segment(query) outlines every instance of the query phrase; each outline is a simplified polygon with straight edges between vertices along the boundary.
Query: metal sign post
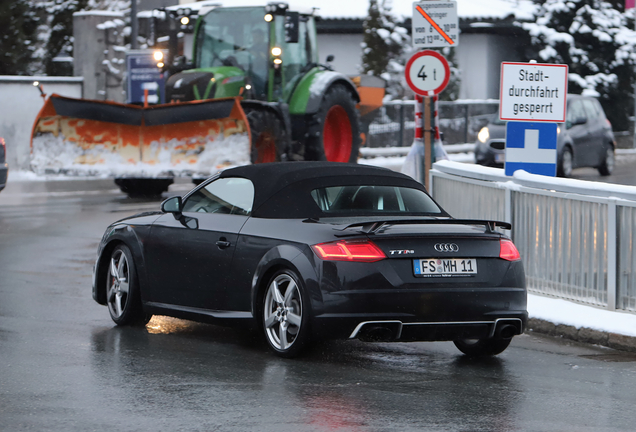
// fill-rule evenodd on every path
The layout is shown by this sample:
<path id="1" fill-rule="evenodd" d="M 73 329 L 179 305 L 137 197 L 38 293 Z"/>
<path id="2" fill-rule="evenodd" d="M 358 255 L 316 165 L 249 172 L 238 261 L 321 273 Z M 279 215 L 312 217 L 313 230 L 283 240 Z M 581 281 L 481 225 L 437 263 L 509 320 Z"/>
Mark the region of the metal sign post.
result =
<path id="1" fill-rule="evenodd" d="M 450 70 L 447 60 L 436 51 L 426 50 L 414 54 L 408 62 L 405 68 L 405 77 L 408 85 L 416 94 L 416 133 L 415 138 L 416 144 L 421 143 L 423 137 L 424 153 L 424 168 L 419 171 L 419 179 L 428 189 L 429 183 L 429 171 L 432 164 L 432 140 L 431 135 L 432 131 L 431 120 L 431 98 L 440 93 L 448 84 L 450 77 Z M 421 118 L 422 110 L 424 115 L 424 122 Z M 420 127 L 424 128 L 418 132 L 418 123 Z M 418 122 L 418 110 L 420 118 Z"/>

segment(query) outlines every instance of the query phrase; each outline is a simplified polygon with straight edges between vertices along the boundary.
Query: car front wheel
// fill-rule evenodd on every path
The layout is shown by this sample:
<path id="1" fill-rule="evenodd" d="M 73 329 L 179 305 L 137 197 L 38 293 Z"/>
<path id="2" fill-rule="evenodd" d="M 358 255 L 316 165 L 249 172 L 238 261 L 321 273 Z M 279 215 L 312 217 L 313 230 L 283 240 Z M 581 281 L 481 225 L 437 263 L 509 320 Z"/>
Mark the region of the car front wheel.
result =
<path id="1" fill-rule="evenodd" d="M 297 356 L 309 341 L 309 309 L 303 293 L 303 288 L 297 275 L 292 270 L 282 270 L 274 275 L 269 283 L 265 294 L 262 312 L 262 322 L 266 340 L 271 349 L 279 356 L 289 358 Z"/>
<path id="2" fill-rule="evenodd" d="M 455 346 L 464 354 L 471 357 L 476 357 L 493 356 L 501 353 L 508 347 L 512 339 L 513 338 L 486 338 L 482 339 L 466 339 L 454 341 Z"/>
<path id="3" fill-rule="evenodd" d="M 562 177 L 570 177 L 572 173 L 573 167 L 573 155 L 571 149 L 567 146 L 563 151 L 560 163 L 558 167 L 558 175 Z"/>
<path id="4" fill-rule="evenodd" d="M 144 313 L 141 303 L 141 299 L 138 285 L 136 271 L 130 250 L 126 245 L 118 245 L 112 252 L 108 265 L 108 271 L 106 289 L 107 303 L 111 318 L 118 325 L 144 325 L 150 320 L 151 315 Z"/>
<path id="5" fill-rule="evenodd" d="M 614 150 L 613 146 L 608 146 L 606 150 L 604 159 L 601 164 L 598 168 L 599 173 L 603 176 L 608 176 L 612 174 L 615 164 L 615 157 Z"/>

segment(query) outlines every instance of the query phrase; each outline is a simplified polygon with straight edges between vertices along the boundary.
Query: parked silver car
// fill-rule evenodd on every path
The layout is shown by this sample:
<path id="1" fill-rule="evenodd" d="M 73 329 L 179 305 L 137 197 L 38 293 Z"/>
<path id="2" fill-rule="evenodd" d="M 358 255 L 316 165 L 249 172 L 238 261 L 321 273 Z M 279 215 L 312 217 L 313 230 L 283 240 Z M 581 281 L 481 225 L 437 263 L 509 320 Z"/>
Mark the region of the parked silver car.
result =
<path id="1" fill-rule="evenodd" d="M 6 147 L 4 139 L 0 137 L 0 191 L 5 188 L 7 180 L 8 172 L 8 165 L 6 161 Z"/>
<path id="2" fill-rule="evenodd" d="M 581 167 L 596 167 L 601 175 L 606 176 L 612 173 L 615 163 L 615 140 L 611 124 L 606 117 L 602 107 L 596 99 L 579 95 L 568 94 L 567 103 L 566 122 L 558 124 L 557 131 L 557 175 L 563 177 L 569 177 L 573 169 Z M 475 151 L 476 163 L 489 166 L 504 167 L 505 147 L 506 123 L 495 116 L 488 124 L 480 130 L 476 144 Z"/>

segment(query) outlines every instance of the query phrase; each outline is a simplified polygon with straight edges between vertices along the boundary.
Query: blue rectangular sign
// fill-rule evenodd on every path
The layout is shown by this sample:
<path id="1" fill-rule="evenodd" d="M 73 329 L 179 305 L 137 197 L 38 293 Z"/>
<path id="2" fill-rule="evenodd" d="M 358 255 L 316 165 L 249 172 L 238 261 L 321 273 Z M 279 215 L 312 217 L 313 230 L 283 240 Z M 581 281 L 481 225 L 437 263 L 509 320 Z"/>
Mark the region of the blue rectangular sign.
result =
<path id="1" fill-rule="evenodd" d="M 550 176 L 556 176 L 557 152 L 557 123 L 523 122 L 507 122 L 506 133 L 505 164 L 505 175 L 512 176 L 516 170 L 524 170 L 529 173 Z"/>
<path id="2" fill-rule="evenodd" d="M 148 89 L 148 103 L 152 104 L 165 103 L 165 80 L 164 75 L 159 67 L 157 67 L 157 62 L 153 57 L 153 50 L 141 51 L 128 52 L 126 56 L 128 85 L 127 88 L 127 103 L 135 103 L 139 104 L 144 102 L 144 90 Z"/>

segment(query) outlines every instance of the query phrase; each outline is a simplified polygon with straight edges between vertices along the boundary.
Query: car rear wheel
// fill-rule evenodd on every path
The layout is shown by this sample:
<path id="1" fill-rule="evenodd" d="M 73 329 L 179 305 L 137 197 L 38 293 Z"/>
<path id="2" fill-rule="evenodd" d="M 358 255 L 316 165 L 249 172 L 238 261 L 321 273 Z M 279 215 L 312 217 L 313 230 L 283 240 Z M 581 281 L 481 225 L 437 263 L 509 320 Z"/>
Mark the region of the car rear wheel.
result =
<path id="1" fill-rule="evenodd" d="M 144 313 L 141 303 L 141 299 L 137 279 L 136 271 L 130 250 L 126 245 L 119 245 L 113 250 L 108 266 L 108 275 L 106 289 L 106 299 L 111 318 L 118 325 L 145 325 L 150 319 L 152 315 Z"/>
<path id="2" fill-rule="evenodd" d="M 486 338 L 482 339 L 466 339 L 454 341 L 455 346 L 463 353 L 468 356 L 473 357 L 493 356 L 501 353 L 508 347 L 512 339 L 513 338 Z"/>
<path id="3" fill-rule="evenodd" d="M 292 270 L 284 270 L 275 274 L 270 281 L 265 294 L 262 312 L 262 322 L 266 340 L 271 349 L 279 356 L 289 358 L 297 356 L 308 342 L 309 338 L 309 313 L 299 278 Z"/>
<path id="4" fill-rule="evenodd" d="M 615 164 L 615 155 L 613 146 L 611 145 L 607 147 L 604 159 L 602 163 L 598 168 L 600 175 L 605 176 L 611 175 L 613 171 Z"/>
<path id="5" fill-rule="evenodd" d="M 558 175 L 561 177 L 570 177 L 572 173 L 573 167 L 573 155 L 571 150 L 568 146 L 564 148 L 560 163 L 558 167 Z"/>

